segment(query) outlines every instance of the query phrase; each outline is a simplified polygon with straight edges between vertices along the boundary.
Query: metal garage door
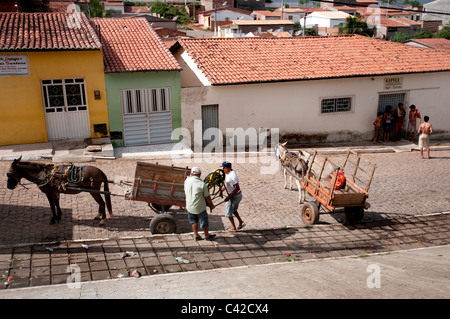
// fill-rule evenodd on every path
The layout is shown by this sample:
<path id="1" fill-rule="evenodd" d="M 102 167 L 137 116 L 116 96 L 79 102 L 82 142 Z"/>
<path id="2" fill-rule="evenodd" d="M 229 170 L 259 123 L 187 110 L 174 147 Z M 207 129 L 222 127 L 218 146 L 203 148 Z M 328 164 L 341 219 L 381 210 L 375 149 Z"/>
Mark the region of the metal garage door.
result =
<path id="1" fill-rule="evenodd" d="M 171 138 L 172 126 L 171 102 L 170 88 L 153 88 L 149 89 L 137 89 L 121 90 L 121 100 L 123 117 L 124 135 L 125 146 L 168 143 L 172 142 Z"/>
<path id="2" fill-rule="evenodd" d="M 215 146 L 219 146 L 215 144 L 218 142 L 218 136 L 220 133 L 219 129 L 218 108 L 217 104 L 211 105 L 201 105 L 202 119 L 202 135 L 203 139 L 202 146 L 208 146 L 206 145 Z M 216 143 L 211 143 L 216 140 Z"/>

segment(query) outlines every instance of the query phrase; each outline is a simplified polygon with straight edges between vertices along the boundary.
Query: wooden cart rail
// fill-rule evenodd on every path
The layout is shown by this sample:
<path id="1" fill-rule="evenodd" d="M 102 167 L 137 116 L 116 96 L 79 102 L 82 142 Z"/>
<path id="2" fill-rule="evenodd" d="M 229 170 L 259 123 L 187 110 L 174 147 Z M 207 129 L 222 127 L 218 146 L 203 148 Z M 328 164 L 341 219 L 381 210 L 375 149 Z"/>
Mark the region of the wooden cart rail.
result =
<path id="1" fill-rule="evenodd" d="M 291 175 L 299 180 L 300 184 L 316 201 L 315 203 L 307 203 L 302 206 L 302 218 L 308 224 L 312 224 L 318 221 L 319 215 L 319 210 L 321 206 L 325 207 L 328 211 L 333 212 L 336 208 L 341 207 L 345 208 L 346 216 L 353 221 L 359 221 L 362 217 L 364 213 L 364 209 L 369 207 L 366 201 L 375 170 L 376 166 L 360 157 L 360 154 L 349 149 L 342 166 L 337 165 L 331 161 L 328 157 L 319 155 L 315 149 L 310 159 L 306 174 L 302 177 L 297 175 L 287 167 L 286 171 Z M 345 188 L 339 189 L 335 189 L 337 178 L 332 176 L 338 176 L 339 172 L 342 172 L 346 178 Z"/>
<path id="2" fill-rule="evenodd" d="M 162 165 L 157 163 L 137 162 L 133 187 L 131 193 L 125 199 L 147 202 L 152 209 L 158 214 L 150 221 L 150 231 L 154 234 L 164 234 L 176 232 L 176 223 L 173 216 L 164 212 L 169 209 L 172 205 L 182 207 L 186 207 L 184 187 L 184 181 L 190 175 L 191 171 L 188 167 L 181 167 Z"/>

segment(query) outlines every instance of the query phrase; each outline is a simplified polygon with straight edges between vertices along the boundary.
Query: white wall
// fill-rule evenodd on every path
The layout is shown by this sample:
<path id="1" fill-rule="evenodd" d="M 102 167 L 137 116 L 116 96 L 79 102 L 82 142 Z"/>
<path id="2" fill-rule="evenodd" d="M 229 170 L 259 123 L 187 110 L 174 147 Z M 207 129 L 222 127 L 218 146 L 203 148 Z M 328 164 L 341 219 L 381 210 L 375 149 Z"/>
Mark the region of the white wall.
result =
<path id="1" fill-rule="evenodd" d="M 248 15 L 230 10 L 221 10 L 211 14 L 211 20 L 214 21 L 214 18 L 217 13 L 217 20 L 215 21 L 226 21 L 227 17 L 231 24 L 231 21 L 236 20 L 253 20 L 253 17 L 250 15 Z"/>
<path id="2" fill-rule="evenodd" d="M 373 122 L 376 117 L 379 93 L 391 92 L 384 89 L 384 76 L 325 80 L 270 83 L 223 86 L 213 86 L 183 87 L 185 75 L 181 74 L 182 80 L 182 126 L 193 132 L 194 128 L 194 120 L 201 120 L 201 105 L 210 104 L 219 104 L 219 128 L 225 133 L 227 128 L 279 128 L 281 135 L 289 133 L 325 136 L 326 141 L 369 140 L 373 133 Z M 422 114 L 430 116 L 430 122 L 436 130 L 450 131 L 450 108 L 447 103 L 450 99 L 450 72 L 403 75 L 403 87 L 401 91 L 406 91 L 406 109 L 411 104 L 415 104 Z M 321 98 L 340 97 L 351 96 L 353 100 L 352 111 L 344 113 L 320 114 Z"/>

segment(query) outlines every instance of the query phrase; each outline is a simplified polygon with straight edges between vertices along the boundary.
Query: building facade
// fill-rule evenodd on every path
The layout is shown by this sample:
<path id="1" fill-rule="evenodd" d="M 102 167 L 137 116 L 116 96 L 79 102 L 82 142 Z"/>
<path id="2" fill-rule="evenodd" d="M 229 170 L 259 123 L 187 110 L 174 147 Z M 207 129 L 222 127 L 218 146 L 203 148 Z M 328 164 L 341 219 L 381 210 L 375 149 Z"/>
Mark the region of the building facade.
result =
<path id="1" fill-rule="evenodd" d="M 210 140 L 210 136 L 205 136 L 208 128 L 216 128 L 220 135 L 217 139 L 227 145 L 235 143 L 251 144 L 252 140 L 234 140 L 234 134 L 239 130 L 249 133 L 258 133 L 265 129 L 278 130 L 280 139 L 296 143 L 371 140 L 373 132 L 373 123 L 379 111 L 383 112 L 388 104 L 395 110 L 401 101 L 407 107 L 414 103 L 423 115 L 431 117 L 434 131 L 449 135 L 450 109 L 445 105 L 450 96 L 450 56 L 445 53 L 359 36 L 340 36 L 334 37 L 271 39 L 248 38 L 244 39 L 199 39 L 195 42 L 188 39 L 181 40 L 181 49 L 175 55 L 183 68 L 181 76 L 183 113 L 182 118 L 183 126 L 194 136 L 193 143 L 204 143 Z M 200 141 L 194 138 L 200 134 Z M 208 52 L 202 48 L 209 48 Z"/>
<path id="2" fill-rule="evenodd" d="M 0 13 L 0 37 L 3 42 L 0 51 L 0 93 L 2 97 L 1 110 L 1 124 L 0 145 L 35 143 L 60 140 L 103 137 L 108 136 L 108 117 L 101 42 L 83 13 Z"/>
<path id="3" fill-rule="evenodd" d="M 93 25 L 99 30 L 100 37 L 104 47 L 104 57 L 105 73 L 111 140 L 114 147 L 170 143 L 172 130 L 181 125 L 180 84 L 180 66 L 155 32 L 146 19 L 142 18 L 129 19 L 121 18 L 91 19 Z"/>

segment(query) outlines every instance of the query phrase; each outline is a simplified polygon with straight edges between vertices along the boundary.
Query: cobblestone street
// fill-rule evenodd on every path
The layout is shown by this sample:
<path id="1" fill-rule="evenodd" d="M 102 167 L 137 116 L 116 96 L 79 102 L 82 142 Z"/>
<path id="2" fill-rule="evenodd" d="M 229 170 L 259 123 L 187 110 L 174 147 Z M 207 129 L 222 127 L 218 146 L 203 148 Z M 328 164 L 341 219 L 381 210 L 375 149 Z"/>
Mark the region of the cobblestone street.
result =
<path id="1" fill-rule="evenodd" d="M 284 180 L 280 171 L 270 174 L 262 174 L 267 167 L 267 158 L 247 158 L 233 163 L 239 177 L 244 196 L 239 212 L 248 226 L 237 234 L 223 230 L 228 226 L 222 204 L 210 214 L 210 230 L 218 235 L 215 241 L 194 242 L 185 212 L 177 208 L 170 209 L 177 222 L 177 235 L 150 235 L 149 222 L 155 214 L 146 203 L 125 200 L 123 196 L 113 196 L 112 202 L 114 214 L 103 227 L 93 218 L 97 212 L 97 205 L 89 194 L 61 195 L 62 220 L 55 225 L 49 225 L 50 210 L 46 197 L 33 184 L 11 190 L 6 189 L 6 174 L 10 161 L 0 161 L 0 257 L 1 289 L 6 289 L 66 283 L 73 268 L 77 271 L 78 280 L 87 281 L 127 277 L 135 271 L 144 276 L 175 272 L 180 272 L 272 263 L 388 253 L 394 251 L 445 245 L 450 244 L 449 181 L 449 169 L 450 151 L 435 151 L 431 160 L 423 160 L 414 152 L 362 154 L 362 158 L 378 165 L 369 192 L 369 207 L 361 224 L 345 225 L 343 212 L 321 214 L 319 223 L 308 227 L 301 221 L 298 192 L 284 189 Z M 91 164 L 102 169 L 110 180 L 134 177 L 136 160 L 117 159 L 113 160 L 99 160 Z M 174 164 L 178 166 L 201 166 L 204 175 L 220 165 L 222 159 L 218 158 L 215 162 Z M 328 156 L 335 163 L 342 163 L 343 155 Z M 178 262 L 173 255 L 185 257 L 190 263 Z M 162 164 L 172 164 L 172 160 L 157 160 Z"/>
<path id="2" fill-rule="evenodd" d="M 62 220 L 57 225 L 49 225 L 51 213 L 46 196 L 34 185 L 19 186 L 13 190 L 6 189 L 6 173 L 10 165 L 10 161 L 0 161 L 0 245 L 27 243 L 36 243 L 50 241 L 136 237 L 150 235 L 149 224 L 155 213 L 143 202 L 125 200 L 123 195 L 112 196 L 113 215 L 103 227 L 94 218 L 97 213 L 97 204 L 87 192 L 76 195 L 61 195 Z M 418 215 L 449 211 L 450 197 L 448 190 L 450 186 L 450 173 L 449 169 L 450 151 L 433 152 L 431 160 L 421 160 L 416 152 L 363 154 L 362 157 L 377 165 L 374 178 L 370 188 L 368 202 L 372 205 L 365 213 L 364 221 L 399 215 Z M 238 159 L 244 163 L 234 162 L 234 168 L 238 175 L 244 196 L 240 206 L 240 213 L 247 225 L 246 230 L 254 230 L 280 228 L 287 226 L 304 226 L 300 214 L 301 206 L 298 202 L 298 191 L 283 188 L 284 182 L 282 172 L 278 171 L 273 174 L 260 174 L 271 158 L 252 158 Z M 117 159 L 115 160 L 99 160 L 85 165 L 93 165 L 103 170 L 110 180 L 123 177 L 130 180 L 134 177 L 136 160 Z M 219 231 L 228 228 L 228 221 L 224 216 L 224 205 L 219 205 L 210 216 L 210 230 Z M 177 233 L 192 232 L 185 211 L 173 206 L 170 211 L 177 221 Z M 321 213 L 319 225 L 335 224 L 344 221 L 344 214 L 338 212 L 331 214 Z M 199 166 L 203 169 L 202 177 L 215 168 L 220 167 L 221 158 L 212 163 L 184 163 L 176 166 Z M 343 159 L 342 155 L 328 157 L 335 163 L 341 163 Z M 173 160 L 157 160 L 161 164 L 173 164 Z M 307 200 L 313 200 L 309 195 Z M 118 189 L 112 188 L 113 193 Z"/>

